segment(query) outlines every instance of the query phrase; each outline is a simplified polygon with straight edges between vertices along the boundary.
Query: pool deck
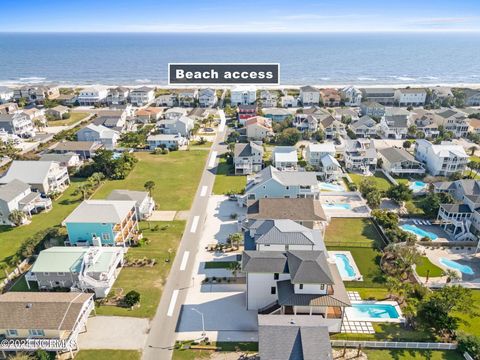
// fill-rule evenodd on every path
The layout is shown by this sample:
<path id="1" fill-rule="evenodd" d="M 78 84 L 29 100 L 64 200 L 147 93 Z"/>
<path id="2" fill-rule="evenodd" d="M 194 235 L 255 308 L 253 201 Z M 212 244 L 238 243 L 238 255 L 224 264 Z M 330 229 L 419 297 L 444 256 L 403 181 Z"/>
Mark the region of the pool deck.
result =
<path id="1" fill-rule="evenodd" d="M 446 248 L 431 248 L 419 246 L 419 249 L 422 254 L 425 254 L 432 263 L 444 270 L 453 270 L 460 276 L 460 280 L 452 281 L 450 284 L 460 285 L 467 288 L 480 289 L 480 254 L 475 254 L 475 249 L 471 247 L 471 250 L 466 249 Z M 446 258 L 458 262 L 463 265 L 469 265 L 473 270 L 475 274 L 471 275 L 462 273 L 458 270 L 452 269 L 444 265 L 440 261 L 441 258 Z M 427 283 L 427 278 L 417 276 L 422 283 L 431 288 L 437 288 L 445 286 L 447 283 L 447 276 L 430 278 Z"/>
<path id="2" fill-rule="evenodd" d="M 342 279 L 342 281 L 363 281 L 363 276 L 362 276 L 360 271 L 356 264 L 354 259 L 350 251 L 328 251 L 328 253 L 333 262 L 334 260 L 335 262 L 335 255 L 337 254 L 341 254 L 347 256 L 347 258 L 350 264 L 353 268 L 356 274 L 356 276 L 350 277 L 344 277 L 340 272 Z"/>
<path id="3" fill-rule="evenodd" d="M 438 238 L 434 240 L 431 241 L 433 242 L 451 241 L 453 240 L 448 233 L 443 230 L 440 225 L 434 224 L 429 225 L 417 224 L 414 223 L 413 219 L 409 219 L 411 220 L 401 220 L 399 224 L 399 226 L 406 225 L 412 225 L 425 231 L 433 233 L 438 236 Z M 419 236 L 417 236 L 418 240 L 422 238 Z"/>
<path id="4" fill-rule="evenodd" d="M 327 216 L 332 217 L 346 217 L 350 218 L 357 217 L 364 218 L 370 216 L 370 209 L 367 205 L 365 201 L 358 193 L 350 192 L 327 192 L 320 194 L 320 201 L 322 205 L 329 204 L 348 204 L 352 207 L 350 209 L 328 208 L 325 206 L 323 206 L 325 212 Z"/>

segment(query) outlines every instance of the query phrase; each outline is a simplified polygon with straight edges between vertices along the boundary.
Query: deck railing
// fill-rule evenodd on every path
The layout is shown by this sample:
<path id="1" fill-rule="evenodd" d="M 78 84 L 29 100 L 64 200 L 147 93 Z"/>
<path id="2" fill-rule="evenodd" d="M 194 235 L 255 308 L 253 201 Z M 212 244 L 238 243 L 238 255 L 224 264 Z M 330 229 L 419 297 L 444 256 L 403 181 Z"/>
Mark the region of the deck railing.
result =
<path id="1" fill-rule="evenodd" d="M 361 341 L 339 340 L 331 340 L 331 345 L 334 347 L 374 348 L 404 349 L 423 349 L 446 350 L 453 350 L 457 349 L 457 344 L 449 343 L 420 342 L 403 342 L 381 341 Z"/>

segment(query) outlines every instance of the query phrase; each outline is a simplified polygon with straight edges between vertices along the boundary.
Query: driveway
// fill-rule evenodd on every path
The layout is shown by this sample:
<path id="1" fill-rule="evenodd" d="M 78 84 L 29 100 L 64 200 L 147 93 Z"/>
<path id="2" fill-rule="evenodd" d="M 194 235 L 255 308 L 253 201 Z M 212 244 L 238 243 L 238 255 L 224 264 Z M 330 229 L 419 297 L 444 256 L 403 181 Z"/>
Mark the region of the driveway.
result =
<path id="1" fill-rule="evenodd" d="M 232 276 L 228 269 L 205 269 L 205 261 L 228 261 L 235 260 L 237 253 L 206 252 L 207 244 L 220 243 L 225 243 L 230 233 L 238 232 L 237 221 L 231 219 L 230 215 L 235 213 L 240 216 L 245 214 L 246 210 L 238 206 L 237 202 L 229 201 L 226 196 L 210 196 L 207 206 L 207 214 L 203 232 L 199 244 L 199 250 L 195 259 L 193 277 L 184 303 L 181 310 L 180 320 L 177 330 L 177 340 L 185 340 L 198 338 L 202 332 L 202 317 L 198 312 L 203 314 L 207 335 L 211 341 L 228 339 L 230 341 L 257 341 L 257 311 L 246 311 L 246 284 L 200 285 L 205 277 L 227 277 Z"/>
<path id="2" fill-rule="evenodd" d="M 88 319 L 86 332 L 79 335 L 78 344 L 80 349 L 110 349 L 133 350 L 140 350 L 144 348 L 148 333 L 149 325 L 148 319 L 128 317 L 106 316 L 95 316 Z"/>

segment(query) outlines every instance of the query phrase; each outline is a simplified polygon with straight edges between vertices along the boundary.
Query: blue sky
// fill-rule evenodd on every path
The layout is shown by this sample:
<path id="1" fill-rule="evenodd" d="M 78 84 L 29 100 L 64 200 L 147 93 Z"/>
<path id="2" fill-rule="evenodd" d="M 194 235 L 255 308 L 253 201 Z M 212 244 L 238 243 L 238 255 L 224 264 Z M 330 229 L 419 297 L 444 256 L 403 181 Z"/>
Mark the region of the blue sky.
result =
<path id="1" fill-rule="evenodd" d="M 2 0 L 0 32 L 199 32 L 298 32 L 403 31 L 480 31 L 480 0 L 336 0 L 277 0 L 257 1 L 245 0 L 238 1 L 226 0 L 128 0 L 34 0 Z"/>

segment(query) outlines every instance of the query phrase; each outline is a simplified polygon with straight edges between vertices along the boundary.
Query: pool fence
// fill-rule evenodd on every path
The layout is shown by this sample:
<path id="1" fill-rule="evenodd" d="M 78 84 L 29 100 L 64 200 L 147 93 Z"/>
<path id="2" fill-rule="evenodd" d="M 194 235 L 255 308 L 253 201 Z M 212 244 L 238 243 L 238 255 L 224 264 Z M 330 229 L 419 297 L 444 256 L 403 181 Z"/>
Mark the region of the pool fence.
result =
<path id="1" fill-rule="evenodd" d="M 334 347 L 367 348 L 373 348 L 396 349 L 403 349 L 444 350 L 457 350 L 457 344 L 451 343 L 422 342 L 404 342 L 382 341 L 362 341 L 340 340 L 331 340 L 331 345 Z"/>

